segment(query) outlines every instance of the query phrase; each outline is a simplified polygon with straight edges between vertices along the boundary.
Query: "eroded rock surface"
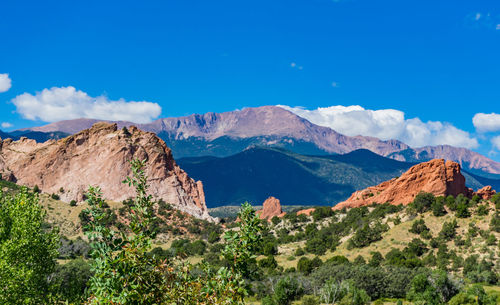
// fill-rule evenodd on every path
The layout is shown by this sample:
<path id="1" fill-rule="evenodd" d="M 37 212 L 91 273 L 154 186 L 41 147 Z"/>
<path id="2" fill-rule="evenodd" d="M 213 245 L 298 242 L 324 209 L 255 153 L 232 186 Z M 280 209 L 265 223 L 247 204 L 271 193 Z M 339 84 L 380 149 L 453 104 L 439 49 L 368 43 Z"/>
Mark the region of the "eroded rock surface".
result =
<path id="1" fill-rule="evenodd" d="M 206 208 L 202 182 L 195 182 L 175 163 L 171 151 L 162 140 L 153 133 L 142 131 L 133 126 L 127 130 L 117 129 L 117 124 L 97 123 L 90 128 L 58 141 L 52 140 L 42 143 L 23 138 L 17 141 L 6 140 L 0 142 L 0 174 L 18 183 L 32 187 L 36 185 L 45 193 L 56 193 L 65 201 L 75 200 L 81 202 L 89 185 L 100 186 L 106 199 L 119 201 L 135 196 L 135 190 L 122 182 L 130 173 L 129 161 L 136 158 L 147 161 L 145 171 L 149 179 L 149 193 L 171 204 L 180 210 L 203 219 L 211 219 Z"/>
<path id="2" fill-rule="evenodd" d="M 278 199 L 274 197 L 269 197 L 264 201 L 262 210 L 257 211 L 258 216 L 259 215 L 260 219 L 268 219 L 268 220 L 274 217 L 275 216 L 279 217 L 283 217 L 286 213 L 283 212 L 280 203 L 279 199 Z"/>
<path id="3" fill-rule="evenodd" d="M 446 196 L 451 195 L 456 196 L 459 194 L 470 195 L 470 191 L 465 185 L 465 179 L 460 170 L 460 165 L 455 162 L 442 159 L 436 159 L 428 162 L 420 163 L 412 167 L 400 177 L 382 183 L 376 186 L 369 187 L 363 190 L 353 193 L 349 199 L 336 205 L 333 209 L 340 209 L 346 207 L 356 207 L 368 205 L 375 203 L 382 203 L 401 204 L 406 205 L 412 202 L 417 194 L 421 192 L 426 192 L 434 194 L 436 196 Z"/>

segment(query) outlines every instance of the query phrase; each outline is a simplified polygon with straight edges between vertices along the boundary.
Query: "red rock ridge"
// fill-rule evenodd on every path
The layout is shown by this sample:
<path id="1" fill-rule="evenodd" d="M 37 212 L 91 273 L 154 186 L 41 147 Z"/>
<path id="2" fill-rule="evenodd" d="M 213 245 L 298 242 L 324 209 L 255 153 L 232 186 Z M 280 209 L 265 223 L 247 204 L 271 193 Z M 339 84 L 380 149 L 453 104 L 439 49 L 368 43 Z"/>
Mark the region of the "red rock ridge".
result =
<path id="1" fill-rule="evenodd" d="M 130 173 L 129 161 L 136 158 L 147 161 L 145 171 L 149 179 L 149 192 L 153 197 L 162 199 L 180 210 L 199 218 L 211 220 L 206 206 L 202 183 L 194 181 L 175 163 L 171 151 L 162 140 L 153 133 L 141 131 L 135 127 L 130 127 L 127 132 L 117 129 L 117 124 L 97 123 L 90 128 L 58 141 L 51 140 L 41 144 L 25 138 L 15 141 L 9 140 L 0 141 L 0 172 L 3 177 L 8 177 L 20 184 L 32 187 L 36 185 L 45 193 L 58 193 L 63 201 L 73 200 L 82 201 L 89 185 L 100 186 L 106 199 L 120 201 L 135 196 L 135 190 L 121 183 Z M 61 188 L 65 189 L 63 193 L 58 192 Z"/>
<path id="2" fill-rule="evenodd" d="M 311 208 L 307 209 L 301 210 L 297 212 L 297 216 L 304 214 L 304 215 L 309 216 L 315 211 L 315 208 Z"/>
<path id="3" fill-rule="evenodd" d="M 496 193 L 495 189 L 494 191 L 491 186 L 485 186 L 477 191 L 475 194 L 479 196 L 481 199 L 486 200 L 490 200 Z"/>
<path id="4" fill-rule="evenodd" d="M 276 198 L 271 196 L 264 201 L 263 205 L 263 209 L 256 212 L 259 216 L 260 219 L 265 219 L 269 220 L 275 216 L 279 217 L 283 217 L 286 213 L 283 212 L 280 203 L 279 199 Z"/>
<path id="5" fill-rule="evenodd" d="M 412 167 L 400 177 L 387 181 L 375 186 L 353 193 L 349 199 L 336 205 L 333 209 L 337 210 L 346 207 L 356 207 L 368 205 L 375 203 L 382 203 L 401 204 L 406 205 L 412 202 L 417 194 L 421 192 L 426 192 L 434 194 L 436 196 L 446 196 L 451 195 L 456 196 L 459 194 L 470 195 L 470 191 L 465 185 L 465 179 L 460 170 L 460 164 L 442 159 L 436 159 L 428 162 L 421 163 Z"/>

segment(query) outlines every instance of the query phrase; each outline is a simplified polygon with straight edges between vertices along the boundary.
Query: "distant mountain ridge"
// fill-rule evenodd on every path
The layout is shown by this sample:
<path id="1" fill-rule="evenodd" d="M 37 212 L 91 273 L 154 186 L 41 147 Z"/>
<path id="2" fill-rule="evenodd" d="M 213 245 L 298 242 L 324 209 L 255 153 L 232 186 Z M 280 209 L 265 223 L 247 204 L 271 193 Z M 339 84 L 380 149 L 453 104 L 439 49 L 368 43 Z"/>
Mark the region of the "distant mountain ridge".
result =
<path id="1" fill-rule="evenodd" d="M 194 179 L 203 181 L 207 205 L 209 208 L 226 205 L 237 205 L 247 201 L 258 205 L 271 195 L 279 198 L 284 205 L 333 205 L 348 198 L 354 192 L 372 186 L 399 176 L 416 164 L 404 162 L 384 157 L 364 149 L 341 155 L 311 156 L 297 154 L 282 149 L 265 147 L 253 147 L 235 155 L 221 158 L 217 157 L 194 157 L 177 159 L 177 163 Z M 490 184 L 494 189 L 500 189 L 500 179 L 489 179 L 473 175 L 463 171 L 467 186 L 476 190 Z"/>
<path id="2" fill-rule="evenodd" d="M 383 157 L 368 150 L 360 150 L 342 155 L 316 156 L 309 156 L 297 154 L 277 148 L 259 147 L 253 147 L 235 155 L 221 158 L 215 157 L 197 157 L 177 159 L 177 162 L 191 177 L 203 181 L 207 206 L 212 207 L 227 205 L 237 205 L 243 202 L 248 201 L 254 204 L 260 204 L 270 196 L 276 196 L 284 205 L 332 205 L 347 198 L 354 191 L 392 178 L 401 174 L 409 168 L 410 164 Z"/>
<path id="3" fill-rule="evenodd" d="M 253 146 L 259 146 L 280 147 L 297 153 L 318 155 L 343 154 L 360 149 L 367 149 L 382 156 L 386 156 L 400 161 L 417 162 L 427 161 L 436 158 L 442 158 L 458 162 L 463 168 L 479 174 L 484 173 L 500 174 L 500 163 L 467 149 L 448 146 L 444 145 L 431 147 L 413 148 L 397 140 L 390 140 L 384 141 L 373 137 L 357 136 L 351 137 L 340 134 L 330 128 L 316 125 L 280 107 L 272 106 L 264 106 L 235 111 L 219 113 L 193 114 L 189 116 L 174 118 L 162 118 L 148 124 L 134 124 L 130 122 L 117 122 L 119 127 L 135 125 L 143 130 L 154 132 L 168 144 L 176 158 L 191 157 L 210 155 L 221 157 L 233 155 Z M 63 121 L 29 129 L 30 131 L 53 132 L 57 131 L 71 134 L 91 126 L 99 120 L 87 119 Z"/>
<path id="4" fill-rule="evenodd" d="M 23 137 L 35 140 L 38 142 L 44 142 L 51 139 L 57 140 L 68 136 L 71 134 L 67 133 L 58 131 L 47 132 L 35 131 L 27 129 L 25 130 L 19 130 L 11 132 L 4 132 L 0 130 L 0 138 L 5 139 L 9 138 L 14 140 L 18 140 Z"/>

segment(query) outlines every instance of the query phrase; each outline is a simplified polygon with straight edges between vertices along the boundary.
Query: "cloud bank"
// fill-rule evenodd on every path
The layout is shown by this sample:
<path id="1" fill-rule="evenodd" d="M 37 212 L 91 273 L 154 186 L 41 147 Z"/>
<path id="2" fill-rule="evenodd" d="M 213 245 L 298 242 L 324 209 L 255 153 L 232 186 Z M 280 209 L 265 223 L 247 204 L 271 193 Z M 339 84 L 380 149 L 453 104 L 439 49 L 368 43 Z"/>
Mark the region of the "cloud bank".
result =
<path id="1" fill-rule="evenodd" d="M 491 142 L 493 146 L 494 149 L 495 147 L 495 149 L 500 151 L 500 136 L 496 136 L 491 139 Z"/>
<path id="2" fill-rule="evenodd" d="M 161 114 L 161 107 L 156 103 L 141 101 L 126 101 L 122 99 L 114 101 L 105 96 L 92 97 L 82 91 L 78 90 L 71 86 L 66 87 L 55 87 L 38 92 L 34 95 L 27 93 L 22 94 L 12 99 L 12 103 L 16 106 L 16 110 L 23 118 L 31 120 L 40 120 L 46 122 L 54 122 L 62 120 L 81 118 L 89 118 L 118 121 L 122 120 L 137 123 L 149 123 Z"/>
<path id="3" fill-rule="evenodd" d="M 0 93 L 8 91 L 11 87 L 11 79 L 9 78 L 9 74 L 0 74 Z"/>
<path id="4" fill-rule="evenodd" d="M 492 113 L 488 114 L 482 113 L 478 113 L 474 115 L 473 119 L 473 123 L 477 131 L 482 133 L 487 132 L 493 132 L 500 131 L 500 114 Z"/>
<path id="5" fill-rule="evenodd" d="M 449 145 L 473 149 L 479 146 L 478 140 L 465 131 L 459 129 L 447 122 L 432 121 L 424 122 L 417 118 L 406 119 L 404 112 L 393 109 L 369 110 L 359 106 L 333 106 L 312 110 L 308 110 L 302 107 L 293 107 L 278 105 L 310 121 L 315 124 L 322 126 L 329 127 L 340 133 L 350 136 L 354 136 L 359 135 L 376 137 L 384 140 L 393 139 L 399 140 L 413 147 L 418 147 L 430 145 Z"/>
<path id="6" fill-rule="evenodd" d="M 8 122 L 2 122 L 0 125 L 2 128 L 10 128 L 14 126 L 10 123 Z"/>

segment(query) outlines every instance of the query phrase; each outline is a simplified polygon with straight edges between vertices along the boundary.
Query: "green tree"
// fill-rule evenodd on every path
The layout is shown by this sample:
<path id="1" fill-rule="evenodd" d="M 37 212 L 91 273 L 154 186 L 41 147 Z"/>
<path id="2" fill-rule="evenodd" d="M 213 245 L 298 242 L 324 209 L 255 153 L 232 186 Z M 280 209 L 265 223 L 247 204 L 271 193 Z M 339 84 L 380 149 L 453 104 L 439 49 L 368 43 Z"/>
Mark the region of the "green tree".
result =
<path id="1" fill-rule="evenodd" d="M 250 264 L 255 261 L 255 252 L 261 238 L 261 223 L 249 203 L 243 204 L 239 214 L 239 230 L 226 231 L 223 254 L 228 266 L 215 270 L 208 264 L 201 264 L 195 273 L 191 264 L 179 264 L 171 260 L 161 260 L 150 254 L 152 238 L 156 235 L 151 226 L 154 220 L 152 197 L 147 194 L 147 178 L 142 170 L 146 161 L 132 160 L 132 177 L 128 177 L 125 182 L 136 189 L 136 196 L 130 204 L 132 212 L 129 227 L 130 234 L 116 233 L 105 224 L 104 202 L 98 188 L 91 187 L 87 196 L 90 208 L 86 212 L 89 220 L 85 230 L 92 246 L 92 269 L 94 276 L 90 279 L 88 304 L 190 304 L 241 304 L 247 292 L 243 277 L 250 274 Z"/>
<path id="2" fill-rule="evenodd" d="M 29 192 L 26 188 L 22 188 L 18 194 L 13 196 L 0 192 L 0 304 L 48 304 L 49 288 L 50 290 L 49 275 L 55 270 L 59 237 L 55 230 L 47 231 L 44 227 L 45 212 L 38 203 L 38 195 Z"/>
<path id="3" fill-rule="evenodd" d="M 58 265 L 52 277 L 55 283 L 55 291 L 58 299 L 76 304 L 83 302 L 89 279 L 92 275 L 89 264 L 82 259 L 76 259 L 62 265 Z"/>
<path id="4" fill-rule="evenodd" d="M 274 299 L 276 304 L 283 305 L 290 305 L 292 301 L 296 298 L 301 295 L 303 290 L 296 279 L 290 277 L 286 277 L 279 280 L 274 289 Z"/>
<path id="5" fill-rule="evenodd" d="M 445 240 L 451 240 L 455 237 L 456 233 L 456 228 L 458 227 L 457 223 L 455 219 L 454 219 L 450 222 L 445 222 L 442 227 L 442 229 L 439 233 L 439 237 Z"/>
<path id="6" fill-rule="evenodd" d="M 434 271 L 433 273 L 429 274 L 422 273 L 415 276 L 411 282 L 409 292 L 408 290 L 407 296 L 408 300 L 418 303 L 427 304 L 443 304 L 449 301 L 459 290 L 455 283 L 452 282 L 444 271 Z"/>
<path id="7" fill-rule="evenodd" d="M 434 202 L 435 202 L 435 197 L 432 193 L 420 192 L 415 198 L 411 205 L 415 210 L 415 211 L 419 213 L 423 213 L 429 210 Z"/>
<path id="8" fill-rule="evenodd" d="M 474 285 L 465 291 L 463 291 L 456 295 L 449 301 L 448 305 L 493 305 L 497 304 L 496 296 L 488 296 L 484 289 L 481 285 Z"/>
<path id="9" fill-rule="evenodd" d="M 434 203 L 433 202 L 431 206 L 433 214 L 433 215 L 437 217 L 444 216 L 446 213 L 446 211 L 444 207 L 445 202 L 445 198 L 443 197 L 437 197 Z"/>

